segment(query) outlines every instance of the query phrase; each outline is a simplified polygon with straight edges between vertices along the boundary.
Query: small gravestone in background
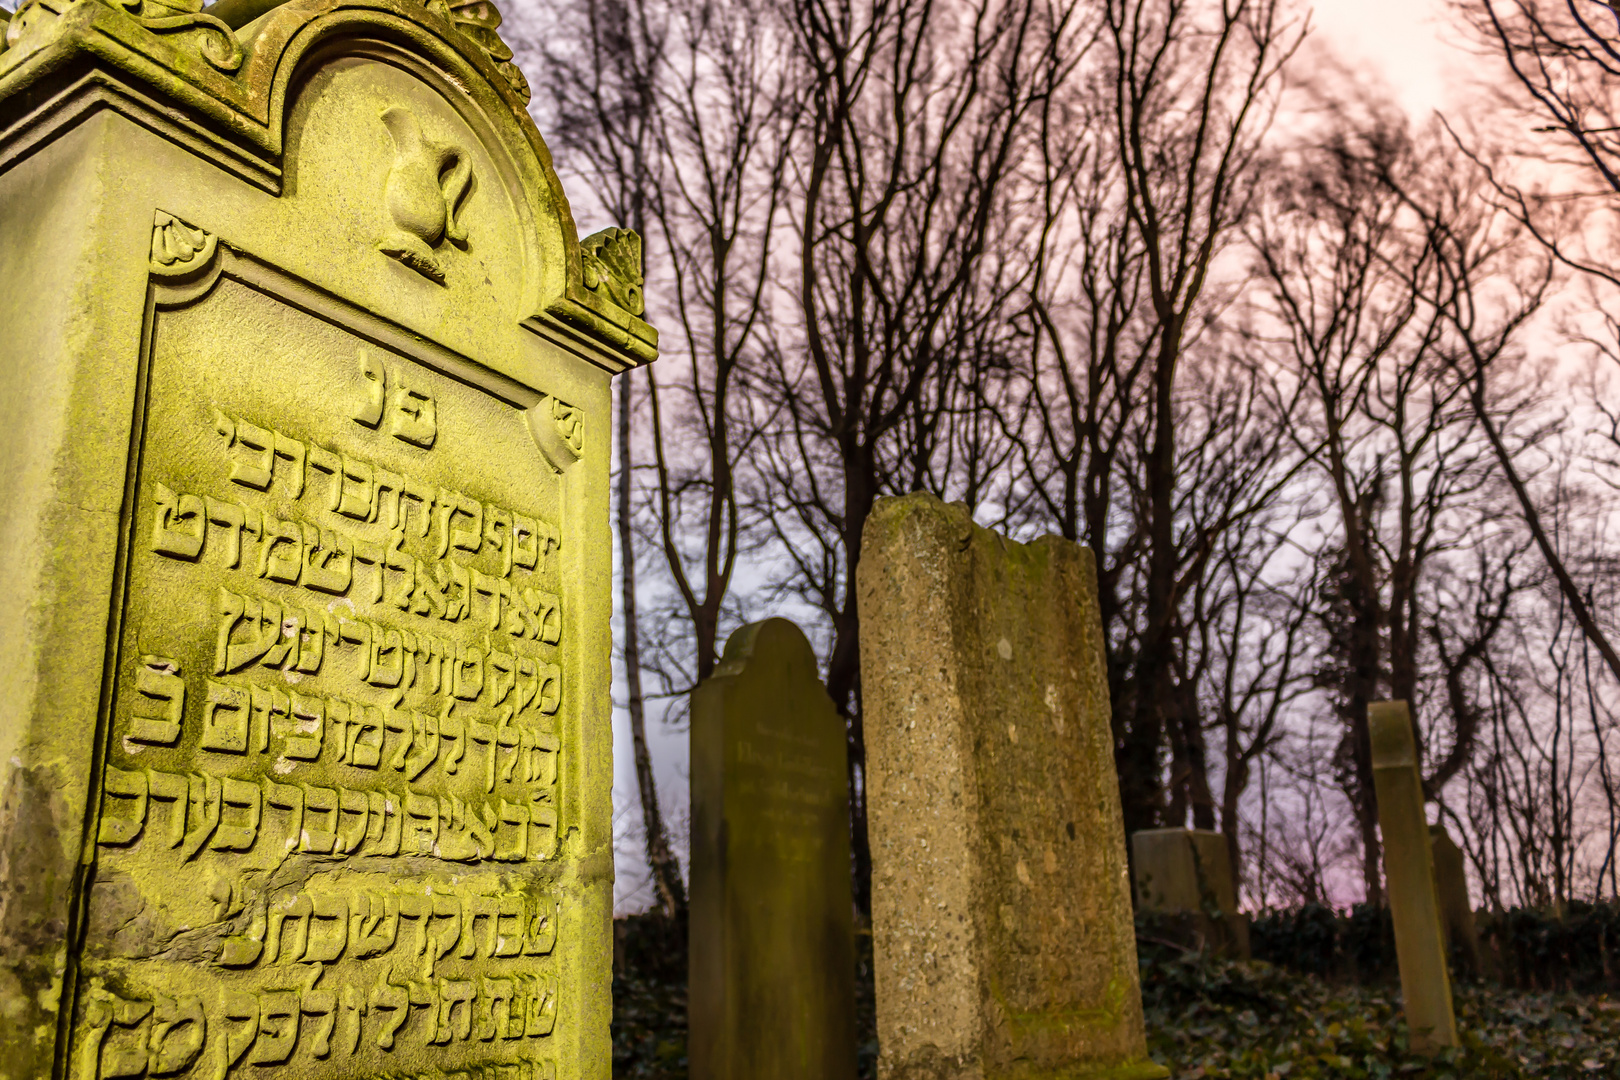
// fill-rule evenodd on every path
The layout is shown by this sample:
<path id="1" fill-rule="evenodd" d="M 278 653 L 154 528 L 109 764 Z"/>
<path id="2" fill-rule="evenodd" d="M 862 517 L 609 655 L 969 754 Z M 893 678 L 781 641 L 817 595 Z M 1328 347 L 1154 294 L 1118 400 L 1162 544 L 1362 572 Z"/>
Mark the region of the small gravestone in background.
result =
<path id="1" fill-rule="evenodd" d="M 1476 976 L 1482 974 L 1482 958 L 1478 934 L 1469 894 L 1464 853 L 1451 838 L 1443 825 L 1437 824 L 1429 828 L 1438 900 L 1448 955 L 1454 964 L 1454 974 Z"/>
<path id="2" fill-rule="evenodd" d="M 966 509 L 925 495 L 879 500 L 866 525 L 858 577 L 869 824 L 873 859 L 873 923 L 880 1077 L 891 1080 L 997 1076 L 1164 1077 L 1146 1051 L 1131 903 L 1092 555 L 1083 547 L 1049 536 L 1026 546 L 974 525 Z"/>
<path id="3" fill-rule="evenodd" d="M 0 666 L 0 1075 L 10 1080 L 175 1077 L 187 1080 L 609 1076 L 612 761 L 608 501 L 610 377 L 653 356 L 656 337 L 641 317 L 639 240 L 616 229 L 580 240 L 489 0 L 257 2 L 26 0 L 0 37 L 0 526 L 7 554 Z"/>
<path id="4" fill-rule="evenodd" d="M 1428 827 L 1408 705 L 1403 701 L 1384 701 L 1368 706 L 1368 729 L 1382 840 L 1387 892 L 1394 926 L 1404 1008 L 1413 1048 L 1425 1053 L 1459 1045 Z"/>
<path id="5" fill-rule="evenodd" d="M 688 1055 L 691 1075 L 706 1080 L 854 1080 L 856 1065 L 854 987 L 855 972 L 845 725 L 818 678 L 815 654 L 799 627 L 782 618 L 743 626 L 730 637 L 719 668 L 693 694 L 690 732 L 692 820 Z"/>
<path id="6" fill-rule="evenodd" d="M 1229 957 L 1247 959 L 1250 953 L 1248 921 L 1238 912 L 1236 889 L 1226 837 L 1214 831 L 1173 828 L 1137 831 L 1131 838 L 1138 911 L 1156 917 L 1173 938 L 1194 948 L 1206 948 Z"/>

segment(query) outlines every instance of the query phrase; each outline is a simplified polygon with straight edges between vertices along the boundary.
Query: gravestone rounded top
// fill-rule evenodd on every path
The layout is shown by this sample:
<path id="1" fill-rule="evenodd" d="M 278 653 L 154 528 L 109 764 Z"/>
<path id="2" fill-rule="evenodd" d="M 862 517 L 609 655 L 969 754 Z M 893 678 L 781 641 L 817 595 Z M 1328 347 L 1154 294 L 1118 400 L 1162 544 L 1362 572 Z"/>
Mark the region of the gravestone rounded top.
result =
<path id="1" fill-rule="evenodd" d="M 300 231 L 311 249 L 377 245 L 408 270 L 444 289 L 422 294 L 429 334 L 441 320 L 497 315 L 586 338 L 615 369 L 656 357 L 657 334 L 642 318 L 640 239 L 617 228 L 580 240 L 548 150 L 527 111 L 531 90 L 497 31 L 502 19 L 490 0 L 287 0 L 226 0 L 204 9 L 200 0 L 28 0 L 0 26 L 0 171 L 103 108 L 123 112 L 219 168 L 306 211 L 277 221 L 277 229 Z M 378 235 L 348 235 L 379 217 Z M 354 213 L 359 199 L 374 201 L 380 213 Z M 469 296 L 491 310 L 464 311 Z"/>

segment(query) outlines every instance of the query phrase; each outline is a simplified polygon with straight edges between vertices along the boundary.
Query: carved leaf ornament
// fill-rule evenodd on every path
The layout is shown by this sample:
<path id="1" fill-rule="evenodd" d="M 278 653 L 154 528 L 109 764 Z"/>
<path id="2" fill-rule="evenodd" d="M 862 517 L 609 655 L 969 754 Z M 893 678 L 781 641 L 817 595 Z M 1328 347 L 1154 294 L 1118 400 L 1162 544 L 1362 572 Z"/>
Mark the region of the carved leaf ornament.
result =
<path id="1" fill-rule="evenodd" d="M 184 275 L 211 262 L 217 246 L 217 238 L 208 232 L 191 226 L 170 214 L 160 210 L 155 213 L 151 255 L 151 268 L 154 274 L 164 277 L 176 277 Z"/>
<path id="2" fill-rule="evenodd" d="M 633 230 L 610 228 L 586 238 L 581 244 L 583 278 L 586 288 L 603 293 L 615 304 L 630 314 L 640 316 L 644 311 L 642 260 L 642 240 Z"/>

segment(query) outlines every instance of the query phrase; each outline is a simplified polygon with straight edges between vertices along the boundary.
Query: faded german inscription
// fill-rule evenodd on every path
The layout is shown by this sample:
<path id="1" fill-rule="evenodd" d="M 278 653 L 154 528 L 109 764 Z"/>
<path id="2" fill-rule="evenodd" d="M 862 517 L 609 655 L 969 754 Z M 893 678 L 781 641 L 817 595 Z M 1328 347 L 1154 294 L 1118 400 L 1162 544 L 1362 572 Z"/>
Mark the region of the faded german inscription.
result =
<path id="1" fill-rule="evenodd" d="M 227 276 L 197 302 L 153 316 L 145 410 L 104 763 L 96 851 L 69 1071 L 72 1077 L 327 1077 L 468 1075 L 530 1080 L 550 1077 L 559 1008 L 556 860 L 567 821 L 568 641 L 559 554 L 568 540 L 560 479 L 536 450 L 518 408 Z"/>

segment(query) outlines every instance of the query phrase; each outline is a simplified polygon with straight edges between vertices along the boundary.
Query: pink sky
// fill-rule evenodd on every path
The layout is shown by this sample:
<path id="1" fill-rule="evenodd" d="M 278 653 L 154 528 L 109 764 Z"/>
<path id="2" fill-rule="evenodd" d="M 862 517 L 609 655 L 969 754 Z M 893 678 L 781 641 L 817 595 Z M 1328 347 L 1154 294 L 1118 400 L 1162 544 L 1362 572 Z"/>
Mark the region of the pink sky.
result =
<path id="1" fill-rule="evenodd" d="M 1352 66 L 1365 66 L 1389 84 L 1415 121 L 1422 122 L 1431 110 L 1447 106 L 1450 86 L 1457 86 L 1469 60 L 1468 55 L 1444 41 L 1457 33 L 1446 25 L 1449 14 L 1445 0 L 1315 0 L 1314 36 L 1329 43 Z"/>

